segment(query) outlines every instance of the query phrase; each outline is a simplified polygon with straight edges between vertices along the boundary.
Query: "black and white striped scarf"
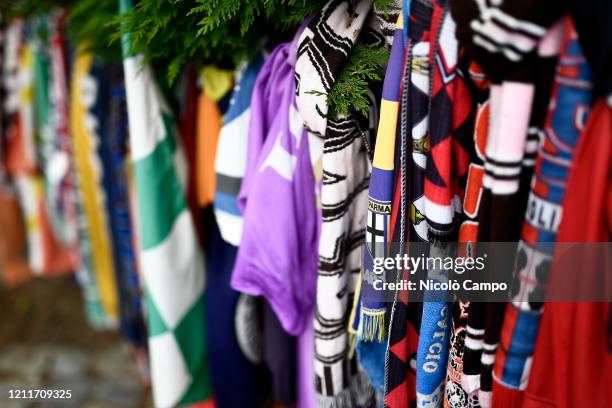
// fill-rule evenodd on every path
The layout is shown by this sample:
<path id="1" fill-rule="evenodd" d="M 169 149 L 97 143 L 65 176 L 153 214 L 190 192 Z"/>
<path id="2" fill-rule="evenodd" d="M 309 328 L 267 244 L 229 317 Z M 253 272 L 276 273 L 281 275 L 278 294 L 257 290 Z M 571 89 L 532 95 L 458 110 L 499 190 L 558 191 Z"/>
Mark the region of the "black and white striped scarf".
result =
<path id="1" fill-rule="evenodd" d="M 370 167 L 363 136 L 369 125 L 364 126 L 356 115 L 339 118 L 328 117 L 327 95 L 340 74 L 361 32 L 374 34 L 383 42 L 380 26 L 371 12 L 372 0 L 332 0 L 326 5 L 305 30 L 299 41 L 296 69 L 296 101 L 309 136 L 310 151 L 316 180 L 322 183 L 319 200 L 322 212 L 322 224 L 320 237 L 315 326 L 315 380 L 319 407 L 350 407 L 367 405 L 373 400 L 373 389 L 358 368 L 355 360 L 348 357 L 348 319 L 360 270 L 360 254 L 363 243 Z"/>

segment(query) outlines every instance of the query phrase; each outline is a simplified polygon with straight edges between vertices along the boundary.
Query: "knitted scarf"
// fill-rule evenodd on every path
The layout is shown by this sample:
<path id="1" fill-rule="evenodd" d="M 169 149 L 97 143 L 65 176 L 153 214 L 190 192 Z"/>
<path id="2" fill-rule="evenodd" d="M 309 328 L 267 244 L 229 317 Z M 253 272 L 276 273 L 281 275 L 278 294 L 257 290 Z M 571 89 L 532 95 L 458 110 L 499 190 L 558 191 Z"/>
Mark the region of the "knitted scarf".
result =
<path id="1" fill-rule="evenodd" d="M 106 208 L 106 193 L 103 188 L 104 177 L 107 177 L 98 148 L 102 137 L 106 137 L 107 111 L 104 103 L 106 88 L 100 85 L 108 81 L 107 72 L 99 64 L 95 64 L 93 55 L 79 48 L 75 56 L 71 87 L 71 128 L 77 186 L 81 205 L 76 208 L 82 213 L 83 221 L 79 228 L 79 238 L 81 262 L 79 276 L 80 280 L 85 287 L 93 283 L 98 292 L 106 318 L 116 323 L 118 315 L 118 304 L 115 269 L 111 236 Z M 92 309 L 90 316 L 96 316 L 96 312 Z"/>
<path id="2" fill-rule="evenodd" d="M 543 407 L 543 403 L 550 407 L 596 406 L 606 406 L 609 399 L 609 385 L 612 381 L 612 349 L 610 345 L 610 304 L 605 302 L 548 302 L 543 311 L 531 366 L 531 374 L 522 407 L 529 408 Z M 557 242 L 609 242 L 612 229 L 612 129 L 612 106 L 601 97 L 592 108 L 575 151 L 566 188 L 569 193 L 565 195 L 563 202 L 563 214 L 557 235 Z M 568 263 L 565 257 L 555 253 L 550 273 L 549 290 L 554 290 L 557 286 L 571 284 L 572 288 L 593 287 L 592 279 L 584 279 L 584 274 L 578 272 L 572 276 L 560 272 L 560 267 L 567 271 Z M 608 257 L 607 264 L 602 256 L 597 267 L 591 261 L 588 268 L 592 270 L 610 270 L 612 260 Z M 603 287 L 601 279 L 597 279 L 597 285 Z M 555 252 L 564 252 L 562 248 L 556 247 Z M 499 400 L 494 393 L 495 404 Z M 495 392 L 500 391 L 495 383 Z"/>
<path id="3" fill-rule="evenodd" d="M 359 337 L 365 341 L 375 341 L 382 342 L 386 336 L 385 331 L 385 304 L 383 300 L 377 301 L 377 296 L 373 284 L 378 278 L 373 271 L 373 260 L 377 257 L 384 257 L 389 255 L 387 247 L 391 238 L 389 229 L 393 188 L 394 166 L 394 154 L 397 118 L 399 111 L 399 94 L 404 50 L 403 37 L 403 16 L 400 15 L 396 26 L 393 45 L 385 77 L 380 113 L 381 118 L 378 128 L 368 200 L 368 220 L 366 230 L 366 244 L 364 252 L 364 267 L 362 279 L 361 292 L 362 297 L 360 322 L 361 328 Z"/>
<path id="4" fill-rule="evenodd" d="M 325 6 L 304 31 L 299 41 L 296 66 L 297 104 L 308 133 L 311 156 L 315 169 L 315 178 L 322 181 L 320 200 L 322 211 L 315 320 L 315 384 L 318 395 L 318 404 L 322 407 L 346 407 L 369 403 L 372 397 L 372 390 L 358 370 L 354 359 L 349 359 L 347 323 L 360 269 L 360 254 L 365 232 L 367 189 L 369 178 L 369 163 L 364 148 L 358 119 L 352 115 L 342 118 L 329 118 L 325 95 L 329 92 L 347 60 L 371 9 L 371 0 L 346 1 L 332 0 Z"/>
<path id="5" fill-rule="evenodd" d="M 409 19 L 404 18 L 404 31 L 408 33 L 404 61 L 404 72 L 401 90 L 400 135 L 396 142 L 395 166 L 399 171 L 396 177 L 391 213 L 392 240 L 403 247 L 409 241 L 424 242 L 427 238 L 427 223 L 424 216 L 423 193 L 428 144 L 427 137 L 430 86 L 429 56 L 430 32 L 433 7 L 429 1 L 416 0 L 408 4 L 404 3 L 404 12 L 410 10 Z M 417 302 L 408 303 L 408 291 L 398 291 L 391 310 L 388 347 L 385 363 L 385 407 L 402 407 L 416 399 L 416 353 L 418 345 L 418 331 L 421 325 L 422 304 Z M 409 272 L 404 270 L 401 279 L 407 279 Z"/>
<path id="6" fill-rule="evenodd" d="M 544 129 L 544 140 L 538 154 L 518 249 L 516 261 L 512 303 L 507 307 L 494 369 L 496 384 L 495 400 L 504 406 L 521 406 L 522 392 L 528 384 L 531 361 L 539 326 L 543 303 L 531 301 L 533 296 L 545 290 L 552 256 L 553 245 L 538 246 L 538 243 L 555 242 L 558 228 L 562 215 L 562 205 L 575 148 L 588 117 L 592 98 L 592 88 L 589 67 L 582 53 L 573 24 L 569 21 L 566 28 L 566 35 L 558 66 L 550 105 Z"/>
<path id="7" fill-rule="evenodd" d="M 106 207 L 109 218 L 110 230 L 112 234 L 112 245 L 116 275 L 116 280 L 119 297 L 120 327 L 122 333 L 134 346 L 142 349 L 146 348 L 146 329 L 144 325 L 141 297 L 141 284 L 137 269 L 136 250 L 134 246 L 133 214 L 131 214 L 127 171 L 128 151 L 128 122 L 123 73 L 121 67 L 115 65 L 109 67 L 108 90 L 108 123 L 106 135 L 101 138 L 99 148 L 102 163 L 105 171 L 104 184 L 106 195 Z"/>
<path id="8" fill-rule="evenodd" d="M 48 208 L 56 222 L 56 231 L 59 239 L 69 247 L 76 249 L 76 237 L 77 233 L 75 185 L 73 164 L 68 158 L 72 153 L 72 149 L 69 128 L 69 113 L 67 51 L 67 40 L 64 35 L 65 25 L 65 12 L 57 12 L 52 15 L 51 22 L 51 32 L 49 52 L 50 72 L 50 88 L 49 93 L 51 108 L 52 154 L 46 170 L 48 184 L 46 191 Z"/>
<path id="9" fill-rule="evenodd" d="M 43 64 L 45 45 L 39 42 L 23 40 L 22 34 L 24 26 L 16 20 L 9 27 L 6 50 L 5 71 L 8 77 L 7 82 L 15 82 L 7 86 L 7 124 L 6 169 L 9 175 L 14 181 L 24 216 L 28 243 L 28 259 L 33 273 L 45 275 L 71 271 L 73 266 L 71 254 L 56 237 L 46 204 L 44 195 L 45 189 L 45 177 L 38 161 L 40 145 L 38 135 L 44 124 L 48 125 L 50 107 L 48 94 L 49 74 L 48 66 Z"/>
<path id="10" fill-rule="evenodd" d="M 454 17 L 458 24 L 457 35 L 469 55 L 481 64 L 494 83 L 491 89 L 490 105 L 491 117 L 486 149 L 484 185 L 479 212 L 478 241 L 517 241 L 518 234 L 516 214 L 521 214 L 533 164 L 534 148 L 538 143 L 537 118 L 531 110 L 535 88 L 534 83 L 538 82 L 537 72 L 546 70 L 546 64 L 536 57 L 535 52 L 541 39 L 558 16 L 557 12 L 544 11 L 546 2 L 523 1 L 514 3 L 506 2 L 498 4 L 476 2 L 472 0 L 456 0 L 452 5 Z M 469 307 L 467 331 L 463 364 L 462 385 L 468 395 L 470 404 L 489 406 L 491 402 L 491 371 L 498 340 L 504 305 L 499 303 L 482 304 L 472 302 Z M 494 264 L 498 257 L 490 256 L 493 261 L 488 263 L 487 268 L 510 268 L 508 264 Z M 514 19 L 514 27 L 508 27 L 498 21 Z"/>
<path id="11" fill-rule="evenodd" d="M 454 256 L 444 243 L 456 241 L 458 217 L 461 213 L 461 200 L 467 175 L 471 148 L 470 144 L 474 121 L 474 106 L 464 78 L 464 71 L 459 65 L 459 45 L 455 35 L 455 23 L 444 0 L 434 3 L 431 28 L 432 38 L 429 58 L 432 72 L 431 103 L 429 118 L 427 163 L 424 188 L 424 213 L 429 230 L 430 251 L 439 257 Z M 417 405 L 440 404 L 442 400 L 450 333 L 451 303 L 427 300 L 423 305 L 423 310 L 417 355 L 416 385 L 417 389 Z M 448 271 L 428 270 L 428 279 L 443 280 Z"/>
<path id="12" fill-rule="evenodd" d="M 465 191 L 462 203 L 462 218 L 458 234 L 458 242 L 464 244 L 477 242 L 478 226 L 478 216 L 482 194 L 482 184 L 484 172 L 485 151 L 488 133 L 489 109 L 488 94 L 489 84 L 485 78 L 481 68 L 476 63 L 471 63 L 468 70 L 473 86 L 471 90 L 473 98 L 477 104 L 473 134 L 473 148 L 471 152 L 471 158 L 466 179 Z M 461 386 L 461 377 L 463 370 L 463 357 L 468 316 L 469 301 L 459 300 L 453 304 L 446 381 L 444 406 L 455 408 L 469 406 L 468 396 Z M 475 247 L 466 245 L 464 250 L 472 252 Z"/>
<path id="13" fill-rule="evenodd" d="M 394 160 L 394 153 L 399 104 L 400 85 L 404 51 L 403 28 L 403 17 L 400 13 L 397 19 L 390 58 L 387 66 L 380 107 L 380 118 L 376 140 L 368 200 L 368 214 L 366 230 L 366 245 L 364 249 L 364 262 L 359 293 L 354 312 L 355 321 L 351 327 L 359 336 L 356 347 L 359 361 L 378 394 L 384 393 L 384 358 L 386 347 L 386 303 L 381 293 L 375 290 L 373 285 L 376 280 L 385 277 L 375 275 L 373 271 L 373 258 L 388 256 L 388 247 L 391 237 L 390 224 L 391 202 L 393 194 Z"/>

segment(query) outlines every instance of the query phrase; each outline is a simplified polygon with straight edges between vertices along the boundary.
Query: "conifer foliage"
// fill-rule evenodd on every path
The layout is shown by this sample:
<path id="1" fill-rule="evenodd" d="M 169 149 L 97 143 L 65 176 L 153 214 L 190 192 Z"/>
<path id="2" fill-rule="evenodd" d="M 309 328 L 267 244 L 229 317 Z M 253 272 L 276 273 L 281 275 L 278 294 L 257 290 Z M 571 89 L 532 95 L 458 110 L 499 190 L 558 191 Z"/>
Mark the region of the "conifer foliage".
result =
<path id="1" fill-rule="evenodd" d="M 263 47 L 269 49 L 279 42 L 289 40 L 295 30 L 308 16 L 315 15 L 328 0 L 136 0 L 133 9 L 119 16 L 117 0 L 10 0 L 0 7 L 0 11 L 5 17 L 20 16 L 29 19 L 49 13 L 58 8 L 65 8 L 68 12 L 68 29 L 73 41 L 85 45 L 96 55 L 110 62 L 119 62 L 121 57 L 120 49 L 121 35 L 129 31 L 131 38 L 131 52 L 143 54 L 146 62 L 151 62 L 172 85 L 186 64 L 198 66 L 213 64 L 228 69 L 234 68 L 242 61 L 247 60 Z M 327 96 L 331 114 L 347 114 L 351 109 L 365 113 L 370 103 L 367 97 L 367 84 L 382 79 L 388 54 L 387 49 L 360 45 L 355 48 L 352 56 L 338 80 Z M 376 5 L 382 9 L 394 0 L 375 0 Z"/>

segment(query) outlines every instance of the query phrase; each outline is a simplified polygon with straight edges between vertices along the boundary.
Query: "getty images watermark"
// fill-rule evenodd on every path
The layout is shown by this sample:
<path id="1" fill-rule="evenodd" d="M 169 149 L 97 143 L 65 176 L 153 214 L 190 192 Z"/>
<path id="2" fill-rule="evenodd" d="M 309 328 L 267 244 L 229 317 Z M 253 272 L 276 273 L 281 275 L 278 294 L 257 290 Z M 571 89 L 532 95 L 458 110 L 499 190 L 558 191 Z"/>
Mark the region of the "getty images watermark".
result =
<path id="1" fill-rule="evenodd" d="M 487 242 L 465 244 L 447 243 L 441 244 L 409 243 L 402 246 L 396 243 L 368 245 L 369 256 L 364 258 L 363 279 L 366 289 L 361 296 L 367 300 L 393 302 L 398 291 L 408 291 L 412 301 L 445 301 L 464 300 L 490 302 L 569 302 L 582 301 L 607 302 L 612 301 L 612 243 L 542 243 L 532 244 L 521 242 Z"/>
<path id="2" fill-rule="evenodd" d="M 474 257 L 428 256 L 422 254 L 416 257 L 405 254 L 396 254 L 395 257 L 378 257 L 373 259 L 373 273 L 379 277 L 388 272 L 400 270 L 408 271 L 409 275 L 415 275 L 419 270 L 436 271 L 451 271 L 459 275 L 472 271 L 484 271 L 488 254 Z M 395 282 L 387 282 L 381 278 L 375 280 L 372 284 L 375 290 L 446 291 L 488 291 L 492 293 L 503 291 L 508 291 L 508 282 L 480 282 L 469 279 L 458 280 L 448 279 L 439 273 L 434 278 L 418 279 L 414 280 L 406 279 L 400 279 Z"/>

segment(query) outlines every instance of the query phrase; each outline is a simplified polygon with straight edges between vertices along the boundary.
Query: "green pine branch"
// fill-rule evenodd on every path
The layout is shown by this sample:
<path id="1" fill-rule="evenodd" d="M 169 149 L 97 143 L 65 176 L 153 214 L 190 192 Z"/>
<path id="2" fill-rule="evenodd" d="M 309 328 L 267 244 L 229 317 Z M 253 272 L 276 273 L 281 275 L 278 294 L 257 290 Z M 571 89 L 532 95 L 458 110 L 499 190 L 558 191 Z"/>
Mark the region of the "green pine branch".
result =
<path id="1" fill-rule="evenodd" d="M 59 7 L 66 7 L 69 11 L 68 29 L 73 42 L 85 45 L 90 51 L 108 61 L 120 61 L 121 55 L 119 46 L 122 33 L 130 33 L 131 53 L 143 54 L 146 62 L 152 62 L 157 67 L 166 67 L 164 73 L 169 84 L 173 83 L 187 63 L 197 66 L 213 64 L 230 69 L 251 58 L 262 46 L 290 40 L 295 30 L 308 16 L 315 15 L 328 0 L 141 0 L 127 13 L 118 16 L 118 0 L 8 0 L 0 9 L 5 16 L 17 15 L 29 18 L 46 14 Z M 368 110 L 367 84 L 382 79 L 388 54 L 386 49 L 358 45 L 354 50 L 342 73 L 327 96 L 330 114 L 345 114 L 352 110 L 364 113 Z M 378 10 L 383 10 L 395 0 L 374 0 Z"/>

